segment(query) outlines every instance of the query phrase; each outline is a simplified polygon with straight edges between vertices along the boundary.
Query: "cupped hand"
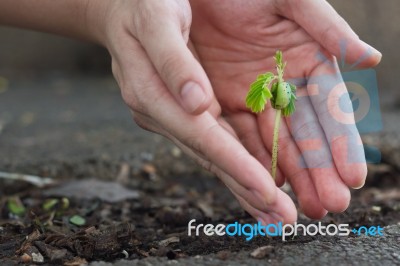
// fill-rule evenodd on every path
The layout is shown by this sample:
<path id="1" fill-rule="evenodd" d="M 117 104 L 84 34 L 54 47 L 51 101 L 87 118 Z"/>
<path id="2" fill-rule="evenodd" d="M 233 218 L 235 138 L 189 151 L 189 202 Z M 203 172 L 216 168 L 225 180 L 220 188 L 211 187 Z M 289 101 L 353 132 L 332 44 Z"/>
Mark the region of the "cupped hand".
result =
<path id="1" fill-rule="evenodd" d="M 293 223 L 297 218 L 296 209 L 291 199 L 276 186 L 267 170 L 243 145 L 233 129 L 221 116 L 221 109 L 214 96 L 210 82 L 203 68 L 188 47 L 189 33 L 191 22 L 191 9 L 188 1 L 180 0 L 151 0 L 141 1 L 134 0 L 130 1 L 109 1 L 105 18 L 105 38 L 103 42 L 111 54 L 113 72 L 121 89 L 123 98 L 133 112 L 134 120 L 143 128 L 163 135 L 170 139 L 205 168 L 215 173 L 233 193 L 245 210 L 255 218 L 266 223 L 275 222 Z"/>
<path id="2" fill-rule="evenodd" d="M 347 63 L 358 63 L 362 67 L 370 67 L 379 63 L 381 54 L 373 48 L 361 41 L 348 25 L 326 1 L 304 0 L 251 0 L 247 1 L 235 0 L 229 1 L 191 0 L 193 19 L 191 34 L 191 41 L 210 80 L 224 116 L 237 135 L 240 142 L 266 169 L 270 169 L 271 161 L 272 137 L 275 110 L 269 105 L 261 115 L 251 114 L 245 105 L 245 98 L 250 84 L 259 74 L 269 71 L 275 71 L 273 56 L 278 49 L 283 51 L 284 59 L 287 63 L 285 79 L 299 80 L 297 110 L 293 116 L 281 125 L 280 129 L 277 184 L 281 185 L 285 179 L 289 182 L 305 214 L 312 218 L 322 218 L 328 211 L 340 212 L 346 209 L 350 200 L 349 187 L 358 188 L 364 184 L 366 175 L 365 157 L 359 134 L 355 125 L 353 116 L 349 115 L 342 117 L 338 101 L 347 106 L 342 109 L 351 110 L 351 102 L 343 92 L 347 91 L 338 69 L 335 57 L 344 56 Z M 236 180 L 240 180 L 245 176 L 260 188 L 267 182 L 271 183 L 270 176 L 258 168 L 251 166 L 252 157 L 242 156 L 239 170 L 233 169 L 232 164 L 240 162 L 233 157 L 226 171 Z M 250 202 L 243 204 L 256 213 L 263 210 Z M 232 149 L 228 145 L 224 151 L 220 151 L 221 155 L 230 153 Z M 254 170 L 246 174 L 247 168 Z M 346 43 L 346 50 L 340 49 Z"/>

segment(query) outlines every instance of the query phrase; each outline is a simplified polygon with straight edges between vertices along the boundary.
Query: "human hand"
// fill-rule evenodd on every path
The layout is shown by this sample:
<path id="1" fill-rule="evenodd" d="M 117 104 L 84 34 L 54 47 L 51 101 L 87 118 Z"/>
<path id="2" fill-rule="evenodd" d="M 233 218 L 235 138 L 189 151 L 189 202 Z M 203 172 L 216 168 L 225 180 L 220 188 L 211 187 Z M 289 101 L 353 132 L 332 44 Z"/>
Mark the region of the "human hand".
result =
<path id="1" fill-rule="evenodd" d="M 205 168 L 215 173 L 234 194 L 246 211 L 259 220 L 266 222 L 278 222 L 293 223 L 297 218 L 296 208 L 290 198 L 277 187 L 265 167 L 251 155 L 240 142 L 231 126 L 221 116 L 220 107 L 213 95 L 212 89 L 206 73 L 187 46 L 191 21 L 191 10 L 188 2 L 183 0 L 148 0 L 144 1 L 111 1 L 105 6 L 106 14 L 100 23 L 104 23 L 104 38 L 101 42 L 107 47 L 111 54 L 113 72 L 121 89 L 124 100 L 133 112 L 134 120 L 143 128 L 163 135 L 170 139 Z"/>
<path id="2" fill-rule="evenodd" d="M 340 41 L 347 41 L 346 59 L 347 63 L 354 63 L 369 51 L 371 55 L 362 62 L 361 67 L 370 67 L 379 63 L 381 57 L 380 53 L 360 40 L 347 24 L 326 1 L 304 0 L 273 0 L 229 1 L 191 0 L 193 19 L 191 38 L 194 47 L 211 81 L 216 97 L 222 108 L 224 116 L 237 134 L 240 140 L 249 152 L 269 170 L 271 163 L 272 135 L 275 111 L 270 106 L 260 115 L 251 114 L 245 105 L 245 98 L 250 83 L 261 73 L 274 70 L 273 56 L 277 49 L 282 50 L 287 64 L 285 79 L 306 79 L 309 83 L 298 88 L 297 112 L 281 126 L 279 144 L 279 168 L 277 184 L 281 185 L 286 177 L 298 199 L 300 205 L 305 214 L 312 218 L 322 218 L 328 211 L 340 212 L 346 209 L 350 200 L 350 192 L 348 187 L 358 188 L 364 184 L 367 171 L 364 154 L 359 134 L 352 118 L 345 125 L 331 118 L 339 113 L 333 106 L 339 101 L 340 93 L 347 90 L 342 81 L 334 56 L 340 56 Z M 327 64 L 316 57 L 320 51 L 334 64 Z M 300 163 L 303 152 L 307 167 L 303 167 Z M 306 154 L 316 143 L 318 150 Z M 355 160 L 351 162 L 347 160 L 350 151 Z M 351 110 L 350 99 L 344 109 Z M 332 84 L 339 84 L 331 94 Z M 316 84 L 309 81 L 320 79 Z"/>

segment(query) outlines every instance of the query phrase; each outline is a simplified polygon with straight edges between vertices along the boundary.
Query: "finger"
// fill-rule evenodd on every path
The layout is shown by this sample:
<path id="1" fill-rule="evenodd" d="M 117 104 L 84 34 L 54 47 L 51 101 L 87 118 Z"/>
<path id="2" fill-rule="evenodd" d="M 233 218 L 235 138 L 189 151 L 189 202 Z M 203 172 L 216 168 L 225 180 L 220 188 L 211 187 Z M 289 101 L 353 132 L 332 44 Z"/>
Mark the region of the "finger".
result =
<path id="1" fill-rule="evenodd" d="M 136 26 L 137 36 L 152 62 L 161 78 L 174 97 L 187 112 L 193 114 L 198 114 L 203 112 L 210 106 L 213 95 L 212 89 L 206 73 L 187 46 L 187 36 L 189 31 L 191 19 L 184 16 L 180 12 L 170 9 L 172 8 L 156 1 L 146 4 L 147 0 L 141 3 L 143 11 L 141 13 L 142 18 L 137 20 Z"/>
<path id="2" fill-rule="evenodd" d="M 136 112 L 133 113 L 135 122 L 144 129 L 161 134 L 173 141 L 182 151 L 188 155 L 198 163 L 209 170 L 216 174 L 235 196 L 245 210 L 257 220 L 261 220 L 265 223 L 275 223 L 279 222 L 286 223 L 293 223 L 296 221 L 297 215 L 296 209 L 291 199 L 287 195 L 280 191 L 277 191 L 285 195 L 282 195 L 283 199 L 280 199 L 278 204 L 268 205 L 262 204 L 257 196 L 252 192 L 239 185 L 232 177 L 208 161 L 200 154 L 196 153 L 163 129 L 158 127 L 153 119 L 143 114 Z"/>
<path id="3" fill-rule="evenodd" d="M 250 190 L 248 190 L 241 185 L 231 176 L 210 162 L 200 154 L 197 153 L 174 137 L 167 133 L 166 137 L 170 138 L 170 139 L 188 155 L 199 163 L 199 164 L 215 173 L 237 198 L 243 208 L 252 215 L 255 219 L 264 221 L 265 222 L 275 223 L 280 221 L 284 223 L 292 223 L 296 221 L 297 217 L 297 212 L 292 200 L 284 193 L 278 189 L 277 191 L 278 199 L 272 204 L 268 205 L 262 204 L 257 194 Z"/>
<path id="4" fill-rule="evenodd" d="M 317 193 L 308 170 L 300 164 L 301 160 L 301 155 L 299 150 L 288 130 L 285 123 L 281 123 L 278 141 L 279 145 L 278 150 L 278 162 L 279 166 L 282 170 L 284 175 L 292 185 L 305 214 L 310 217 L 319 217 L 326 213 L 324 208 L 321 203 L 321 199 Z M 275 111 L 269 104 L 267 110 L 266 110 L 258 116 L 258 121 L 260 128 L 261 135 L 265 144 L 269 151 L 272 151 L 272 132 L 274 131 Z M 299 189 L 299 185 L 301 185 L 301 189 Z"/>
<path id="5" fill-rule="evenodd" d="M 255 208 L 251 205 L 242 197 L 234 192 L 232 192 L 238 200 L 241 206 L 254 218 L 258 221 L 261 221 L 263 225 L 272 224 L 276 224 L 280 222 L 284 224 L 292 224 L 297 221 L 297 213 L 296 208 L 293 202 L 289 196 L 282 191 L 278 189 L 277 200 L 274 205 L 270 206 L 271 210 L 278 210 L 278 212 L 270 212 L 266 213 L 259 210 Z"/>
<path id="6" fill-rule="evenodd" d="M 167 132 L 164 136 L 165 136 L 174 142 L 182 151 L 188 155 L 204 168 L 210 171 L 218 176 L 219 178 L 230 190 L 238 195 L 255 208 L 261 211 L 268 213 L 273 213 L 268 204 L 265 204 L 265 200 L 262 196 L 261 198 L 259 193 L 245 187 L 235 180 L 235 179 L 212 162 L 207 159 L 204 155 L 196 151 L 189 147 Z"/>
<path id="7" fill-rule="evenodd" d="M 272 159 L 271 155 L 265 146 L 260 135 L 260 134 L 256 118 L 252 115 L 244 112 L 240 113 L 234 114 L 228 116 L 227 120 L 229 123 L 235 130 L 241 142 L 248 151 L 271 173 L 271 163 Z M 285 180 L 278 166 L 275 183 L 279 186 L 283 186 Z"/>
<path id="8" fill-rule="evenodd" d="M 382 54 L 371 46 L 360 40 L 356 34 L 347 23 L 335 10 L 327 1 L 323 0 L 316 1 L 312 0 L 301 1 L 291 0 L 286 7 L 282 6 L 281 13 L 287 16 L 295 21 L 326 49 L 332 54 L 339 58 L 344 57 L 347 63 L 353 64 L 358 62 L 360 67 L 371 67 L 376 65 L 381 61 Z"/>
<path id="9" fill-rule="evenodd" d="M 303 167 L 307 168 L 310 173 L 319 198 L 323 206 L 328 210 L 334 212 L 340 212 L 346 209 L 350 200 L 349 190 L 342 180 L 333 161 L 330 148 L 317 116 L 313 108 L 309 98 L 304 89 L 299 88 L 298 99 L 296 103 L 296 112 L 290 118 L 290 131 L 300 150 L 304 161 Z M 297 186 L 301 186 L 301 182 L 297 182 Z"/>
<path id="10" fill-rule="evenodd" d="M 337 68 L 335 73 L 330 75 L 326 75 L 328 66 L 321 64 L 312 72 L 308 82 L 308 90 L 311 95 L 310 99 L 317 115 L 319 122 L 322 126 L 327 141 L 330 145 L 334 162 L 339 173 L 344 182 L 349 186 L 355 188 L 361 187 L 365 182 L 367 170 L 364 151 L 359 133 L 355 123 L 353 110 L 351 101 L 345 85 Z"/>
<path id="11" fill-rule="evenodd" d="M 212 121 L 207 116 L 201 123 L 208 126 L 204 128 L 195 129 L 196 133 L 187 132 L 183 133 L 188 136 L 193 135 L 189 137 L 180 136 L 178 132 L 173 133 L 178 139 L 182 139 L 184 144 L 190 147 L 206 158 L 213 164 L 233 178 L 239 184 L 243 187 L 259 195 L 260 201 L 264 204 L 269 205 L 276 200 L 276 193 L 277 189 L 274 182 L 266 169 L 252 156 L 246 150 L 235 138 L 220 126 Z"/>

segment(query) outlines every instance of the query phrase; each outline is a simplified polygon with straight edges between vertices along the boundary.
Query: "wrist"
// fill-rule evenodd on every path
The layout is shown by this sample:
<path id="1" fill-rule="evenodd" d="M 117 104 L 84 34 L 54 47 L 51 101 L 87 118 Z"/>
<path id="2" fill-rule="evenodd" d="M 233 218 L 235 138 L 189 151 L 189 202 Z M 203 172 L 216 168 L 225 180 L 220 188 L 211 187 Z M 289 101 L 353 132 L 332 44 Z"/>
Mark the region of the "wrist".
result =
<path id="1" fill-rule="evenodd" d="M 107 47 L 107 34 L 108 30 L 107 27 L 109 27 L 111 14 L 117 1 L 101 0 L 87 0 L 85 8 L 85 12 L 84 16 L 85 26 L 88 38 L 92 41 L 102 46 Z"/>

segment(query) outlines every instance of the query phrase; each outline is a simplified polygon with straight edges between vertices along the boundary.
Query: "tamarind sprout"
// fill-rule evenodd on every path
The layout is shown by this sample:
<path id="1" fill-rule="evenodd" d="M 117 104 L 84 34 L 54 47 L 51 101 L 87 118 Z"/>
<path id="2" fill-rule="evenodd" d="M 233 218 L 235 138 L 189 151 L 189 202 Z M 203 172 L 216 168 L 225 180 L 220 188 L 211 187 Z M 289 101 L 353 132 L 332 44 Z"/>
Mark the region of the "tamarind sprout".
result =
<path id="1" fill-rule="evenodd" d="M 272 108 L 280 110 L 286 108 L 289 104 L 291 100 L 292 94 L 292 90 L 290 84 L 286 82 L 275 82 L 271 87 L 271 92 L 273 96 L 271 100 Z"/>

